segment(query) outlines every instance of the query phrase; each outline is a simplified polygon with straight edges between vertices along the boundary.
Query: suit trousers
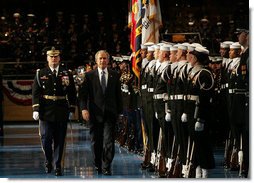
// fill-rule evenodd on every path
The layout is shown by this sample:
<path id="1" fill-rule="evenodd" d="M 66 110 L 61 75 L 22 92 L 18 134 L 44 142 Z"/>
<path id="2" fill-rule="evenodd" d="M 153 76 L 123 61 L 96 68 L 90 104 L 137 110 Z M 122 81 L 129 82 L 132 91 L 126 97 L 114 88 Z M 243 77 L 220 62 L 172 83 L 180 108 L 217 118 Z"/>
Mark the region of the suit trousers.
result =
<path id="1" fill-rule="evenodd" d="M 104 117 L 104 121 L 102 122 L 90 121 L 90 130 L 91 144 L 91 148 L 93 155 L 94 160 L 94 164 L 96 167 L 100 167 L 103 169 L 109 169 L 111 168 L 111 164 L 113 160 L 115 153 L 115 144 L 114 146 L 115 138 L 115 128 L 116 120 L 109 119 Z"/>

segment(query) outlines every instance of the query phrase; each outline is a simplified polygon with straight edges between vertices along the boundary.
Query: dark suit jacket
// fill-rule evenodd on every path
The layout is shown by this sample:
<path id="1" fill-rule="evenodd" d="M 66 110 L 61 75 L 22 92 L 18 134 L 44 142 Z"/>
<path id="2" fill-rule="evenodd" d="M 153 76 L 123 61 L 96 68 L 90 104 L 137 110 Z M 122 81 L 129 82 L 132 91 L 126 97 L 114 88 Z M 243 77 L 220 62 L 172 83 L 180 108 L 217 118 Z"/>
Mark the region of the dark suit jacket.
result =
<path id="1" fill-rule="evenodd" d="M 119 77 L 119 74 L 115 71 L 108 69 L 108 80 L 106 89 L 104 94 L 103 95 L 102 88 L 100 82 L 99 76 L 98 69 L 96 69 L 89 72 L 85 74 L 85 80 L 80 90 L 80 95 L 79 93 L 80 101 L 80 105 L 82 110 L 89 110 L 90 116 L 90 121 L 103 122 L 105 116 L 110 117 L 108 118 L 116 119 L 117 115 L 121 113 L 122 113 L 122 102 L 121 89 Z"/>

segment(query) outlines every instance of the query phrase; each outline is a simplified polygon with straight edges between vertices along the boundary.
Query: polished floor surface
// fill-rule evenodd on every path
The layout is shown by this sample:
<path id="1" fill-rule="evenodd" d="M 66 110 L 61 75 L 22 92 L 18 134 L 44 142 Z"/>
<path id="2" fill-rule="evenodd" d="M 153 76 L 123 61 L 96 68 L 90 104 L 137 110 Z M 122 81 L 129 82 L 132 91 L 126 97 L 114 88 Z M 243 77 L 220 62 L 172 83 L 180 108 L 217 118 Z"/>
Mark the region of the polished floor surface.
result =
<path id="1" fill-rule="evenodd" d="M 156 174 L 140 169 L 140 164 L 143 158 L 139 155 L 131 152 L 128 152 L 126 148 L 119 146 L 116 142 L 116 152 L 112 167 L 112 176 L 98 175 L 93 167 L 91 149 L 90 151 L 89 130 L 86 126 L 75 123 L 69 124 L 68 128 L 66 149 L 65 153 L 64 176 L 59 177 L 55 177 L 53 173 L 49 174 L 44 173 L 44 159 L 38 135 L 38 123 L 34 121 L 34 124 L 20 125 L 5 125 L 3 138 L 0 137 L 1 142 L 0 147 L 0 178 L 19 179 L 27 178 L 38 179 L 47 179 L 51 178 L 64 179 L 68 178 L 75 179 L 146 179 L 159 178 Z M 223 155 L 223 149 L 215 149 L 216 169 L 210 170 L 209 175 L 210 178 L 238 178 L 237 172 L 226 170 L 222 167 Z"/>

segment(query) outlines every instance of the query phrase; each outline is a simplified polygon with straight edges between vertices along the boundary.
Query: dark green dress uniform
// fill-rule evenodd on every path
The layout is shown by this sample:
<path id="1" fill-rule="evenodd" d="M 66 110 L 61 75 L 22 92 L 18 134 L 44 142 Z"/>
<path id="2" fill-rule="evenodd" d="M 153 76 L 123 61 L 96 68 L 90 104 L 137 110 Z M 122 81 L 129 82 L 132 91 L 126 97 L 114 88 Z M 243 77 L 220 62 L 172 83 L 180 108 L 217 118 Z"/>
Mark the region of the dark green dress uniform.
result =
<path id="1" fill-rule="evenodd" d="M 188 118 L 188 132 L 190 136 L 192 142 L 193 139 L 195 143 L 195 148 L 193 158 L 194 167 L 199 166 L 203 169 L 211 169 L 215 167 L 215 163 L 213 153 L 211 142 L 209 135 L 209 127 L 211 112 L 210 114 L 211 105 L 210 100 L 212 96 L 214 81 L 212 73 L 203 66 L 202 65 L 198 65 L 193 67 L 188 77 L 188 81 L 186 93 L 186 110 Z M 196 122 L 204 123 L 204 131 L 195 131 L 195 126 Z"/>
<path id="2" fill-rule="evenodd" d="M 72 74 L 67 70 L 59 65 L 58 75 L 56 77 L 49 67 L 44 68 L 40 70 L 37 70 L 37 73 L 34 79 L 32 90 L 32 97 L 33 111 L 39 111 L 39 133 L 41 140 L 42 148 L 45 154 L 46 164 L 54 163 L 56 170 L 57 168 L 61 169 L 61 162 L 63 158 L 63 153 L 64 149 L 67 126 L 67 122 L 69 121 L 69 113 L 75 111 L 76 95 L 76 91 Z M 54 144 L 54 148 L 52 150 L 52 144 Z"/>

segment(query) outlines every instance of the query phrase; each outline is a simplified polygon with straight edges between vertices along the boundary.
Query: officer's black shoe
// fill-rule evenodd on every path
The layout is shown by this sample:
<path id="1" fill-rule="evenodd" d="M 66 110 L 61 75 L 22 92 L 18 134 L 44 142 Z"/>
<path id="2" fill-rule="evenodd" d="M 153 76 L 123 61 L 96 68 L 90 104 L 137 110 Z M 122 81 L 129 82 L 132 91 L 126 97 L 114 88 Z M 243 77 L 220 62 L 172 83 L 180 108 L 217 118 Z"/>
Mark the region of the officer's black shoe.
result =
<path id="1" fill-rule="evenodd" d="M 55 176 L 62 176 L 62 173 L 61 168 L 56 168 L 55 171 Z"/>
<path id="2" fill-rule="evenodd" d="M 47 173 L 51 173 L 52 169 L 52 164 L 50 163 L 46 163 L 45 166 L 45 172 Z"/>
<path id="3" fill-rule="evenodd" d="M 144 170 L 147 168 L 147 164 L 144 162 L 143 161 L 140 165 L 141 169 Z"/>
<path id="4" fill-rule="evenodd" d="M 150 163 L 148 167 L 147 168 L 149 172 L 155 172 L 155 168 L 153 164 Z"/>
<path id="5" fill-rule="evenodd" d="M 95 170 L 99 173 L 97 174 L 101 174 L 102 172 L 102 168 L 98 166 L 95 166 Z"/>
<path id="6" fill-rule="evenodd" d="M 112 173 L 110 169 L 104 169 L 103 168 L 102 173 L 107 176 L 112 175 Z"/>

